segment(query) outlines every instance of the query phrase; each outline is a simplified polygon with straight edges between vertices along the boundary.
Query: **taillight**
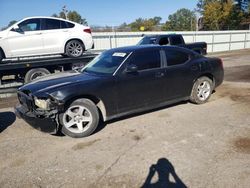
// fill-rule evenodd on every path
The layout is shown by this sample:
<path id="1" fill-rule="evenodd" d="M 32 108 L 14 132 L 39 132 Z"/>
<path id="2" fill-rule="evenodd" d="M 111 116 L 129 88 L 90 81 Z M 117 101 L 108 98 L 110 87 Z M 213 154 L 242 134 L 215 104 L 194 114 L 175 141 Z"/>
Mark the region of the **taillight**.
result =
<path id="1" fill-rule="evenodd" d="M 84 29 L 83 31 L 87 33 L 91 34 L 91 29 Z"/>
<path id="2" fill-rule="evenodd" d="M 219 61 L 222 67 L 223 67 L 223 63 L 222 59 L 219 58 Z"/>

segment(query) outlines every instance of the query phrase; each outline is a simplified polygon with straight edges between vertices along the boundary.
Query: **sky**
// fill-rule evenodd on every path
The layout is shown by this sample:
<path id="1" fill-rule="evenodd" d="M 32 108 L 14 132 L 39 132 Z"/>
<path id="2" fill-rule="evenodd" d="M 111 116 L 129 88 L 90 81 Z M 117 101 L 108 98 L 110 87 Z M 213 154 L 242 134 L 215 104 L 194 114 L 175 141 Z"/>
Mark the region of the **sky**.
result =
<path id="1" fill-rule="evenodd" d="M 187 8 L 193 10 L 196 6 L 197 0 L 0 0 L 0 28 L 6 26 L 10 21 L 15 20 L 20 20 L 26 17 L 33 16 L 50 16 L 54 13 L 59 13 L 64 5 L 66 5 L 68 10 L 74 10 L 78 12 L 82 17 L 86 19 L 89 25 L 98 25 L 103 26 L 107 25 L 112 26 L 117 26 L 125 22 L 130 23 L 136 19 L 140 17 L 145 18 L 150 18 L 156 16 L 162 17 L 162 21 L 165 22 L 170 14 L 172 14 L 177 10 L 181 8 Z"/>

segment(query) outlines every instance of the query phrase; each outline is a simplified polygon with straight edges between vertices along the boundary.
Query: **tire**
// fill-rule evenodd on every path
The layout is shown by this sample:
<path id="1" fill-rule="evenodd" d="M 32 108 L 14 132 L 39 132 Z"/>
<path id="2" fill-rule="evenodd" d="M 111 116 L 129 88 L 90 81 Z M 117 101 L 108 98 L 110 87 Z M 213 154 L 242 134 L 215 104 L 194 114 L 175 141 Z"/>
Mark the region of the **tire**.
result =
<path id="1" fill-rule="evenodd" d="M 207 77 L 205 76 L 198 78 L 195 82 L 193 86 L 191 94 L 190 99 L 191 102 L 197 104 L 202 104 L 206 103 L 209 99 L 212 93 L 213 89 L 213 81 Z"/>
<path id="2" fill-rule="evenodd" d="M 78 57 L 82 56 L 83 52 L 85 51 L 85 47 L 84 46 L 80 41 L 76 40 L 72 40 L 68 42 L 65 47 L 65 54 L 69 57 L 77 58 Z"/>
<path id="3" fill-rule="evenodd" d="M 35 69 L 32 69 L 28 71 L 25 75 L 24 81 L 26 82 L 24 83 L 28 83 L 37 79 L 43 76 L 50 74 L 50 73 L 47 69 L 43 68 L 39 68 Z"/>
<path id="4" fill-rule="evenodd" d="M 79 138 L 86 137 L 92 134 L 96 129 L 99 123 L 99 114 L 98 110 L 96 106 L 91 100 L 82 98 L 84 99 L 79 99 L 74 101 L 66 110 L 65 112 L 59 115 L 59 121 L 62 126 L 62 133 L 68 136 L 75 138 Z"/>

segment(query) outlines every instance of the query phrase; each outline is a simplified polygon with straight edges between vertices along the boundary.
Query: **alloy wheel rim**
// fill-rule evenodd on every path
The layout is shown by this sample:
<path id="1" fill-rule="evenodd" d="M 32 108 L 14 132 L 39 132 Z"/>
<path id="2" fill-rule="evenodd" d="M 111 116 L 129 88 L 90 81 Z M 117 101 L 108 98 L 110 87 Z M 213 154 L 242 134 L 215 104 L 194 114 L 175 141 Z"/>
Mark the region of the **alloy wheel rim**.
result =
<path id="1" fill-rule="evenodd" d="M 63 123 L 66 129 L 67 129 L 71 132 L 76 133 L 82 133 L 88 130 L 91 124 L 92 124 L 93 118 L 91 113 L 87 108 L 82 106 L 77 105 L 69 108 L 63 115 Z"/>
<path id="2" fill-rule="evenodd" d="M 68 50 L 71 55 L 75 57 L 77 57 L 81 55 L 83 51 L 81 44 L 80 44 L 76 42 L 71 42 L 68 47 Z"/>
<path id="3" fill-rule="evenodd" d="M 30 78 L 31 81 L 35 80 L 46 75 L 46 73 L 42 72 L 36 72 L 32 74 Z"/>
<path id="4" fill-rule="evenodd" d="M 208 81 L 204 81 L 201 83 L 200 84 L 197 89 L 197 94 L 198 98 L 202 101 L 205 101 L 209 96 L 211 92 L 211 87 L 209 82 Z"/>

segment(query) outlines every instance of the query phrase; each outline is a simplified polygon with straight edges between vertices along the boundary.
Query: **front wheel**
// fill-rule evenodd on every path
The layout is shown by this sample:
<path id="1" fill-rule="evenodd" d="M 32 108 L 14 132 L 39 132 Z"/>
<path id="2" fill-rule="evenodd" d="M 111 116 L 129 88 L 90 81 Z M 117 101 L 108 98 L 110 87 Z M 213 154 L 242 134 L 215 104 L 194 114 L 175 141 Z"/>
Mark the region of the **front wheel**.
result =
<path id="1" fill-rule="evenodd" d="M 201 104 L 206 103 L 209 99 L 212 93 L 213 89 L 213 84 L 212 80 L 205 76 L 203 76 L 196 80 L 193 86 L 192 93 L 191 91 L 190 101 L 196 104 Z"/>
<path id="2" fill-rule="evenodd" d="M 70 57 L 74 57 L 74 58 L 82 56 L 83 53 L 85 49 L 84 50 L 84 46 L 80 41 L 76 40 L 72 40 L 68 42 L 65 47 L 65 54 Z"/>
<path id="3" fill-rule="evenodd" d="M 73 102 L 62 115 L 61 113 L 59 117 L 60 122 L 62 125 L 62 133 L 71 137 L 78 138 L 85 137 L 91 135 L 96 129 L 99 123 L 99 113 L 97 108 L 95 104 L 91 101 L 87 99 L 78 99 Z"/>

